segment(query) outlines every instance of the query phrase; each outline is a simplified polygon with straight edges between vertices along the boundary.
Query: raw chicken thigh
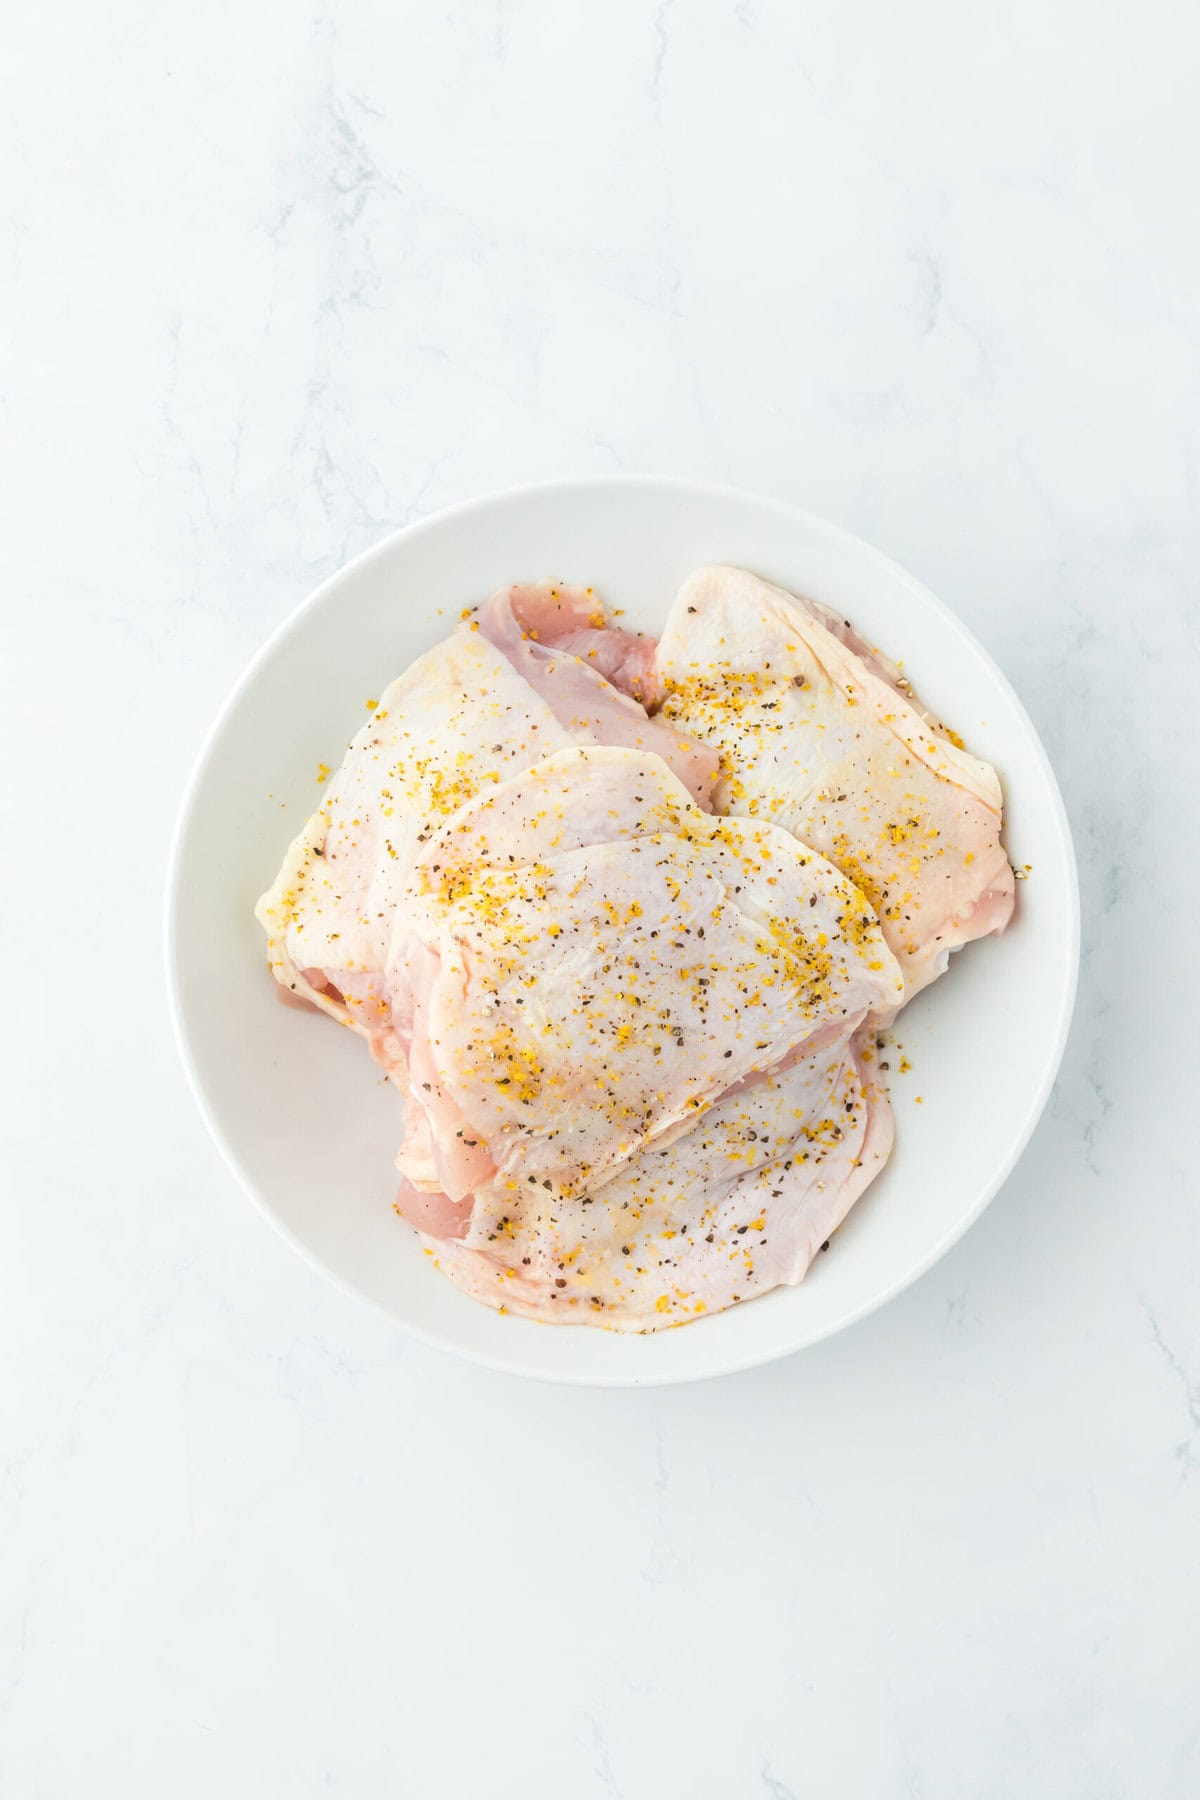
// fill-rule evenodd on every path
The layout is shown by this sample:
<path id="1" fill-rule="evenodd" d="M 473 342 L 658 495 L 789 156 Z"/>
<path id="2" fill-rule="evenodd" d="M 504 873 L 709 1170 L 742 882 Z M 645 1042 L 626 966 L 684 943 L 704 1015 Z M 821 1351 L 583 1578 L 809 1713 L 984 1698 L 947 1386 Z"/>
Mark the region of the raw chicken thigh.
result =
<path id="1" fill-rule="evenodd" d="M 506 589 L 386 688 L 371 718 L 354 739 L 318 810 L 293 842 L 274 883 L 258 904 L 257 914 L 268 934 L 270 967 L 285 988 L 372 1038 L 388 1025 L 388 1004 L 380 981 L 391 941 L 395 897 L 427 835 L 478 791 L 575 742 L 641 744 L 665 757 L 698 798 L 708 799 L 718 760 L 711 749 L 686 742 L 605 677 L 605 668 L 631 688 L 638 685 L 653 655 L 653 641 L 611 628 L 597 602 L 581 590 L 545 586 Z M 543 640 L 557 646 L 551 655 L 523 632 L 540 630 Z"/>
<path id="2" fill-rule="evenodd" d="M 839 1031 L 768 1073 L 752 1075 L 716 1100 L 691 1130 L 662 1147 L 646 1144 L 596 1194 L 572 1205 L 534 1185 L 516 1189 L 499 1217 L 494 1206 L 475 1215 L 426 1212 L 427 1244 L 443 1273 L 479 1301 L 531 1318 L 600 1323 L 615 1330 L 650 1331 L 713 1313 L 783 1284 L 795 1284 L 889 1157 L 893 1121 L 885 1089 L 874 1074 L 874 1028 L 865 1025 L 852 1035 Z"/>
<path id="3" fill-rule="evenodd" d="M 870 899 L 903 972 L 905 1001 L 945 970 L 950 950 L 1005 927 L 1013 907 L 1013 875 L 1001 843 L 1001 793 L 996 774 L 918 709 L 902 676 L 858 639 L 846 622 L 741 570 L 717 566 L 695 571 L 680 589 L 659 646 L 656 675 L 664 696 L 661 718 L 721 751 L 722 775 L 713 797 L 720 812 L 776 821 L 834 862 Z"/>
<path id="4" fill-rule="evenodd" d="M 697 807 L 660 758 L 622 749 L 577 749 L 559 753 L 461 809 L 425 846 L 415 866 L 411 903 L 399 913 L 388 972 L 394 1028 L 408 1057 L 414 1101 L 426 1116 L 438 1188 L 456 1203 L 474 1194 L 473 1230 L 506 1213 L 520 1189 L 532 1185 L 564 1202 L 596 1192 L 644 1145 L 665 1145 L 684 1132 L 729 1088 L 792 1057 L 811 1040 L 850 1035 L 866 1017 L 890 1013 L 901 989 L 898 969 L 862 896 L 833 866 L 772 824 L 712 817 Z M 401 1161 L 414 1186 L 429 1181 L 425 1154 L 417 1165 Z"/>
<path id="5" fill-rule="evenodd" d="M 289 848 L 274 884 L 258 903 L 257 914 L 267 932 L 270 965 L 277 979 L 288 988 L 369 1037 L 385 1027 L 389 1012 L 381 981 L 392 936 L 394 905 L 423 839 L 487 782 L 496 782 L 575 741 L 543 700 L 480 633 L 458 632 L 421 658 L 386 688 L 368 723 L 359 731 L 328 785 L 322 805 Z"/>

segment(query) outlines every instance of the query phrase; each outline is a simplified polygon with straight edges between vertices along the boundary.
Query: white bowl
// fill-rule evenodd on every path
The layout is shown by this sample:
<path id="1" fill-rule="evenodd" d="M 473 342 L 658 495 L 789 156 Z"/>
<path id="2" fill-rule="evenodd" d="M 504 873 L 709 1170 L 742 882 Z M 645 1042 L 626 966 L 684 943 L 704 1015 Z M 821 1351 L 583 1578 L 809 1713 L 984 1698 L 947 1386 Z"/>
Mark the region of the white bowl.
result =
<path id="1" fill-rule="evenodd" d="M 174 1019 L 185 1064 L 211 1132 L 246 1189 L 294 1246 L 343 1287 L 377 1304 L 408 1331 L 498 1369 L 582 1384 L 658 1384 L 714 1376 L 768 1361 L 812 1344 L 867 1314 L 928 1270 L 978 1216 L 1012 1169 L 1049 1096 L 1071 1016 L 1078 964 L 1078 894 L 1072 842 L 1056 783 L 1032 724 L 1002 674 L 955 616 L 901 568 L 843 530 L 780 503 L 705 484 L 648 477 L 575 480 L 525 487 L 457 507 L 394 535 L 322 586 L 267 643 L 235 689 L 205 743 L 179 819 L 168 885 L 167 958 Z M 364 702 L 448 630 L 462 608 L 501 584 L 550 576 L 592 585 L 635 626 L 655 632 L 683 575 L 707 561 L 736 564 L 833 606 L 904 664 L 919 694 L 1003 777 L 1010 859 L 1033 867 L 1008 934 L 971 945 L 896 1024 L 913 1072 L 891 1075 L 898 1131 L 894 1156 L 801 1285 L 679 1329 L 643 1336 L 530 1323 L 477 1306 L 440 1277 L 392 1206 L 400 1103 L 353 1036 L 278 1003 L 252 907 L 316 800 L 318 763 L 335 764 L 366 713 Z"/>

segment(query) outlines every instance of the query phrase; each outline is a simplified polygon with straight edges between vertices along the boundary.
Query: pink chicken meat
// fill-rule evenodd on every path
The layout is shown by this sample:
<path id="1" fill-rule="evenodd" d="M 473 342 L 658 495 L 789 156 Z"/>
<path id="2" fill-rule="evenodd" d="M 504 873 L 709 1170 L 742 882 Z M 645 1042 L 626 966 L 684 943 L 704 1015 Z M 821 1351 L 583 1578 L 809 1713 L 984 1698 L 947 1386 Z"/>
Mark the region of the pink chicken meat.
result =
<path id="1" fill-rule="evenodd" d="M 717 770 L 716 753 L 682 738 L 663 722 L 649 720 L 633 694 L 653 657 L 654 642 L 608 626 L 600 604 L 583 590 L 546 584 L 505 589 L 390 685 L 327 785 L 322 804 L 290 846 L 278 875 L 255 909 L 267 933 L 270 967 L 284 989 L 373 1039 L 388 1031 L 390 1008 L 381 978 L 390 948 L 396 897 L 422 844 L 439 824 L 483 789 L 574 743 L 639 743 L 663 756 L 697 797 L 707 802 Z"/>
<path id="2" fill-rule="evenodd" d="M 851 1035 L 839 1030 L 771 1072 L 751 1076 L 722 1095 L 687 1133 L 663 1147 L 645 1146 L 596 1194 L 570 1205 L 533 1185 L 516 1191 L 500 1215 L 435 1203 L 421 1215 L 422 1196 L 414 1196 L 429 1250 L 443 1273 L 477 1300 L 522 1316 L 563 1323 L 597 1323 L 623 1331 L 650 1332 L 720 1311 L 780 1286 L 796 1284 L 886 1161 L 892 1145 L 892 1117 L 887 1095 L 875 1071 L 874 1028 L 865 1025 Z"/>
<path id="3" fill-rule="evenodd" d="M 1013 910 L 1013 874 L 1001 843 L 1002 799 L 997 775 L 920 709 L 900 672 L 860 640 L 847 622 L 740 569 L 715 566 L 691 574 L 676 598 L 658 649 L 656 680 L 664 698 L 660 718 L 720 752 L 722 773 L 713 797 L 720 813 L 774 820 L 827 857 L 859 886 L 879 914 L 885 936 L 903 971 L 905 1002 L 946 969 L 949 952 L 976 938 L 1003 930 Z"/>
<path id="4" fill-rule="evenodd" d="M 517 586 L 497 592 L 474 616 L 480 633 L 497 648 L 549 707 L 570 739 L 652 752 L 661 755 L 700 804 L 708 803 L 719 768 L 719 757 L 712 747 L 647 716 L 646 707 L 652 697 L 655 641 L 606 624 L 605 615 L 590 590 L 560 586 Z"/>
<path id="5" fill-rule="evenodd" d="M 565 1320 L 564 1280 L 545 1273 L 602 1230 L 622 1181 L 667 1180 L 657 1202 L 637 1201 L 665 1231 L 681 1205 L 698 1221 L 743 1172 L 734 1165 L 751 1144 L 809 1130 L 812 1101 L 833 1065 L 849 1071 L 837 1139 L 816 1146 L 832 1165 L 821 1173 L 807 1141 L 789 1166 L 774 1253 L 755 1280 L 690 1298 L 712 1309 L 804 1271 L 806 1230 L 832 1226 L 887 1155 L 882 1126 L 863 1165 L 854 1160 L 872 1114 L 848 1043 L 864 1021 L 891 1013 L 901 988 L 899 970 L 861 893 L 826 861 L 768 822 L 715 819 L 696 806 L 659 757 L 612 747 L 562 751 L 465 807 L 422 849 L 388 974 L 395 1028 L 406 1054 L 417 1113 L 403 1152 L 401 1210 L 430 1235 L 460 1244 L 445 1269 L 479 1295 L 507 1305 L 505 1283 L 518 1280 L 523 1311 Z M 602 1243 L 587 1254 L 592 1311 L 624 1329 L 678 1322 L 681 1300 L 646 1290 L 651 1264 L 624 1248 L 609 1265 L 617 1286 L 601 1282 Z M 750 1120 L 774 1108 L 774 1129 L 757 1133 Z"/>

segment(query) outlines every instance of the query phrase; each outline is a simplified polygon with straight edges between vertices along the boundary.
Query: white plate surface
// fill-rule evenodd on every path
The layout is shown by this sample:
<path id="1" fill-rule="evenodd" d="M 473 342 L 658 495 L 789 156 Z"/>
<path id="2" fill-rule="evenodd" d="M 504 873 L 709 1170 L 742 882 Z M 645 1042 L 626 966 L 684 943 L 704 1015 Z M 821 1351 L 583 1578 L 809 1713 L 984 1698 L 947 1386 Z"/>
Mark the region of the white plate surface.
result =
<path id="1" fill-rule="evenodd" d="M 174 1017 L 185 1063 L 210 1130 L 245 1187 L 288 1239 L 319 1268 L 420 1336 L 494 1367 L 553 1380 L 593 1384 L 651 1384 L 704 1378 L 774 1359 L 816 1342 L 868 1313 L 928 1269 L 978 1216 L 1013 1167 L 1050 1093 L 1070 1020 L 1078 963 L 1078 893 L 1070 832 L 1050 766 L 1026 713 L 993 662 L 954 615 L 902 569 L 844 531 L 782 504 L 710 485 L 631 476 L 531 485 L 456 508 L 393 536 L 323 585 L 269 641 L 237 686 L 206 741 L 180 816 L 168 886 L 167 961 Z M 462 608 L 501 584 L 550 576 L 593 586 L 637 628 L 657 631 L 679 581 L 697 564 L 735 563 L 835 607 L 904 665 L 921 697 L 999 770 L 1005 789 L 1009 857 L 1033 868 L 1007 935 L 969 946 L 896 1023 L 912 1073 L 892 1076 L 898 1135 L 894 1156 L 802 1284 L 689 1326 L 643 1337 L 504 1318 L 469 1301 L 439 1276 L 391 1207 L 400 1104 L 351 1034 L 278 1004 L 252 909 L 293 835 L 318 802 L 317 765 L 337 765 L 370 697 L 448 630 Z"/>

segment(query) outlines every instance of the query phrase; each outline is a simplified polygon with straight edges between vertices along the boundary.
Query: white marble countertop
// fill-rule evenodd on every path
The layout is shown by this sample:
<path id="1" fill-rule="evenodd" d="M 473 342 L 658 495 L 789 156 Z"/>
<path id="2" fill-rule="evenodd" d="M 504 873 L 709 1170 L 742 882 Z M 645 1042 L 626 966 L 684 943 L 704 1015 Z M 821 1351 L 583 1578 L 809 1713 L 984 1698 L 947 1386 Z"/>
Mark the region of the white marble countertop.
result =
<path id="1" fill-rule="evenodd" d="M 1200 1443 L 1197 1179 L 1187 1136 L 1194 1016 L 1197 478 L 1196 8 L 1160 0 L 1013 4 L 564 4 L 149 7 L 56 0 L 9 20 L 3 82 L 6 549 L 0 681 L 5 743 L 5 1129 L 0 1142 L 0 1791 L 8 1800 L 548 1796 L 561 1800 L 1175 1796 L 1200 1791 L 1196 1702 Z M 788 498 L 855 528 L 915 570 L 960 611 L 1009 671 L 1055 758 L 1081 854 L 1086 949 L 1078 1013 L 1057 1094 L 1018 1170 L 983 1220 L 931 1275 L 870 1321 L 786 1364 L 700 1388 L 641 1393 L 559 1391 L 489 1375 L 413 1343 L 308 1272 L 244 1201 L 207 1139 L 170 1045 L 160 965 L 161 869 L 182 783 L 208 720 L 251 651 L 319 578 L 391 529 L 461 497 L 536 476 L 620 468 L 711 476 Z"/>

